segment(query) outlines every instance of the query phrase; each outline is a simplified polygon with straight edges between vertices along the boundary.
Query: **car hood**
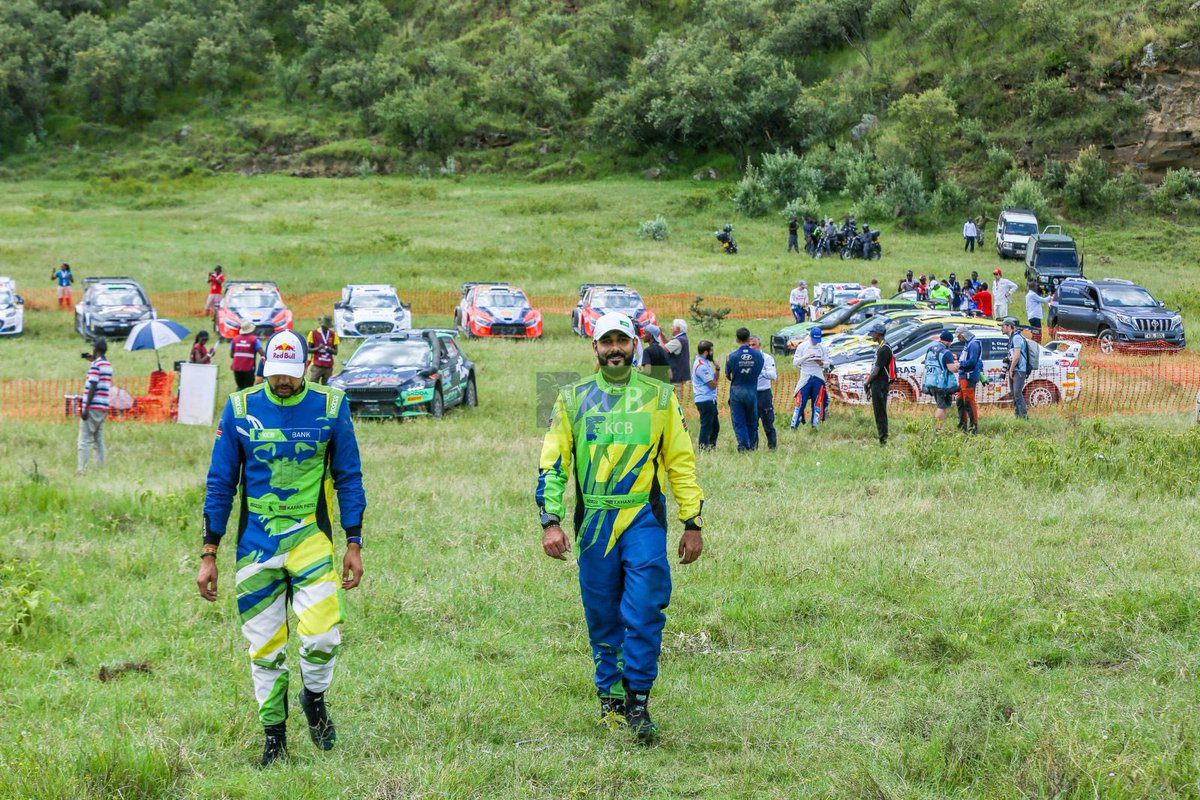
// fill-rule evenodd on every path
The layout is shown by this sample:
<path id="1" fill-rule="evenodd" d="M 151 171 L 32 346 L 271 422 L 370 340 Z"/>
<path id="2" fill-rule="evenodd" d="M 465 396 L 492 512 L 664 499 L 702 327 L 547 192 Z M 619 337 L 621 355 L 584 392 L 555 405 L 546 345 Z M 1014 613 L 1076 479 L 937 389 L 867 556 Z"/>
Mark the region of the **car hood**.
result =
<path id="1" fill-rule="evenodd" d="M 1143 307 L 1125 308 L 1109 306 L 1105 308 L 1112 313 L 1119 314 L 1137 318 L 1165 318 L 1174 316 L 1179 312 L 1163 307 Z"/>
<path id="2" fill-rule="evenodd" d="M 367 308 L 349 309 L 349 315 L 356 321 L 391 321 L 402 315 L 403 309 L 397 307 L 392 309 L 384 308 Z"/>
<path id="3" fill-rule="evenodd" d="M 93 308 L 93 313 L 100 315 L 113 316 L 139 316 L 149 311 L 151 307 L 143 305 L 119 305 L 115 306 L 98 306 Z"/>
<path id="4" fill-rule="evenodd" d="M 335 377 L 336 385 L 341 388 L 379 388 L 400 387 L 410 382 L 417 377 L 421 368 L 415 367 L 372 367 L 355 368 L 351 367 L 345 369 Z"/>
<path id="5" fill-rule="evenodd" d="M 231 314 L 241 320 L 256 323 L 268 322 L 272 320 L 284 310 L 282 305 L 268 308 L 230 309 Z"/>
<path id="6" fill-rule="evenodd" d="M 504 322 L 517 321 L 523 321 L 532 313 L 532 309 L 528 307 L 481 306 L 480 310 L 489 315 L 495 320 Z"/>

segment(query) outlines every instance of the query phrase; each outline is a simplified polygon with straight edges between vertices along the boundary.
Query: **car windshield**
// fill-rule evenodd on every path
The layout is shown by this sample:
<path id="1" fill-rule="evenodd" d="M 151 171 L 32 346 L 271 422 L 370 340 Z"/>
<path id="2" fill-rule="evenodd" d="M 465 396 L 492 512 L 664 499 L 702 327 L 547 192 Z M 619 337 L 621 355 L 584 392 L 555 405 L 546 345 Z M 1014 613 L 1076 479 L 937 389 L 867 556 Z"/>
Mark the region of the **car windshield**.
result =
<path id="1" fill-rule="evenodd" d="M 1058 249 L 1038 248 L 1036 264 L 1037 268 L 1073 269 L 1077 267 L 1077 255 L 1073 249 Z"/>
<path id="2" fill-rule="evenodd" d="M 393 308 L 398 307 L 399 303 L 398 299 L 395 295 L 377 294 L 361 294 L 353 297 L 351 303 L 352 307 L 361 309 L 372 308 Z"/>
<path id="3" fill-rule="evenodd" d="M 1025 236 L 1034 235 L 1038 233 L 1037 223 L 1019 222 L 1007 222 L 1004 227 L 1004 233 L 1010 235 L 1021 235 Z"/>
<path id="4" fill-rule="evenodd" d="M 845 289 L 835 290 L 833 294 L 833 300 L 834 304 L 838 304 L 843 303 L 849 300 L 858 298 L 862 291 L 861 287 L 854 289 Z"/>
<path id="5" fill-rule="evenodd" d="M 423 340 L 408 340 L 363 344 L 346 363 L 347 367 L 421 367 L 431 364 L 429 343 Z"/>
<path id="6" fill-rule="evenodd" d="M 231 308 L 240 310 L 245 309 L 270 308 L 276 305 L 278 296 L 268 292 L 255 292 L 251 291 L 238 293 L 230 298 L 229 303 Z"/>
<path id="7" fill-rule="evenodd" d="M 936 334 L 930 334 L 929 338 L 923 337 L 895 356 L 898 361 L 915 359 L 925 354 L 928 349 L 936 341 Z"/>
<path id="8" fill-rule="evenodd" d="M 902 342 L 910 336 L 917 327 L 916 324 L 908 323 L 893 328 L 885 333 L 885 341 L 894 349 Z"/>
<path id="9" fill-rule="evenodd" d="M 15 299 L 13 294 L 9 291 L 5 289 L 0 289 L 0 306 L 6 306 L 15 304 Z"/>
<path id="10" fill-rule="evenodd" d="M 819 319 L 823 323 L 831 323 L 838 324 L 843 323 L 861 306 L 857 305 L 845 304 L 834 308 Z"/>
<path id="11" fill-rule="evenodd" d="M 97 292 L 93 299 L 93 304 L 97 306 L 116 306 L 145 305 L 146 301 L 139 291 L 131 288 L 123 287 L 119 288 L 102 289 Z"/>
<path id="12" fill-rule="evenodd" d="M 495 307 L 510 308 L 517 307 L 519 308 L 527 306 L 527 301 L 523 293 L 516 291 L 491 291 L 483 295 L 479 298 L 478 305 L 486 307 L 489 306 Z"/>
<path id="13" fill-rule="evenodd" d="M 598 309 L 613 310 L 635 309 L 643 307 L 642 301 L 638 293 L 604 293 L 596 296 L 593 302 L 594 307 Z"/>
<path id="14" fill-rule="evenodd" d="M 1149 308 L 1158 307 L 1158 303 L 1148 291 L 1143 288 L 1134 286 L 1122 286 L 1118 287 L 1100 287 L 1099 292 L 1105 306 L 1132 308 Z"/>

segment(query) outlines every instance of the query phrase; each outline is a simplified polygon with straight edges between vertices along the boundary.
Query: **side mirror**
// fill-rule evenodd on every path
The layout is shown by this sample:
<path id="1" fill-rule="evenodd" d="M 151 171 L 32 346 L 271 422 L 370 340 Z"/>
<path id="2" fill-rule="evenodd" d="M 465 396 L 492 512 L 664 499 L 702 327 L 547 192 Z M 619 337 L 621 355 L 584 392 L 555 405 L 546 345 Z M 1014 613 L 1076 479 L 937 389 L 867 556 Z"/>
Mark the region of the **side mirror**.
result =
<path id="1" fill-rule="evenodd" d="M 421 377 L 429 379 L 435 377 L 437 374 L 437 370 L 431 367 L 426 367 L 418 373 Z"/>
<path id="2" fill-rule="evenodd" d="M 402 302 L 400 306 L 406 310 L 411 310 L 413 304 L 409 303 L 404 303 Z"/>

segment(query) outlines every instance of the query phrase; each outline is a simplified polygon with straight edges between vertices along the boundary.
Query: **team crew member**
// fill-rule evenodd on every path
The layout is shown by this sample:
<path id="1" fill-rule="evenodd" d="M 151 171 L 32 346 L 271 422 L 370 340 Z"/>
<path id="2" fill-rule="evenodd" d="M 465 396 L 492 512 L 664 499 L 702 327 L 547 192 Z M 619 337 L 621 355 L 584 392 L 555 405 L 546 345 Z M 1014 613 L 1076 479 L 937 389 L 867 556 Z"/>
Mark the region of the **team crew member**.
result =
<path id="1" fill-rule="evenodd" d="M 800 344 L 793 357 L 793 364 L 800 368 L 800 375 L 795 389 L 796 405 L 791 424 L 793 430 L 805 423 L 805 407 L 812 402 L 811 423 L 813 431 L 825 415 L 826 389 L 824 378 L 824 366 L 828 360 L 828 349 L 821 343 L 823 334 L 819 327 L 812 327 L 809 332 L 809 340 Z"/>
<path id="2" fill-rule="evenodd" d="M 665 609 L 670 602 L 671 582 L 666 542 L 666 508 L 662 488 L 669 484 L 685 528 L 677 550 L 682 564 L 694 562 L 702 552 L 701 521 L 702 493 L 697 484 L 695 458 L 677 398 L 670 386 L 647 377 L 630 368 L 636 343 L 633 323 L 623 314 L 611 311 L 597 320 L 592 347 L 600 366 L 597 373 L 560 390 L 542 449 L 535 500 L 541 511 L 544 553 L 564 561 L 572 545 L 561 527 L 566 483 L 574 465 L 576 554 L 582 598 L 595 667 L 594 681 L 600 700 L 602 722 L 623 720 L 642 742 L 651 739 L 657 731 L 648 712 L 648 697 L 657 676 Z"/>
<path id="3" fill-rule="evenodd" d="M 966 325 L 959 325 L 955 331 L 955 336 L 965 344 L 958 361 L 959 366 L 958 373 L 959 393 L 957 404 L 959 419 L 959 430 L 973 434 L 978 433 L 978 422 L 979 414 L 976 395 L 976 388 L 982 372 L 982 344 L 971 329 Z"/>
<path id="4" fill-rule="evenodd" d="M 245 389 L 255 384 L 255 376 L 257 355 L 261 348 L 260 340 L 254 335 L 255 325 L 251 322 L 247 321 L 242 323 L 238 334 L 231 341 L 231 369 L 234 376 L 237 389 Z"/>
<path id="5" fill-rule="evenodd" d="M 701 451 L 715 449 L 720 428 L 717 405 L 717 387 L 720 367 L 713 362 L 713 342 L 705 340 L 698 344 L 698 356 L 692 369 L 693 399 L 699 413 L 700 423 L 698 446 Z"/>
<path id="6" fill-rule="evenodd" d="M 772 383 L 777 377 L 777 368 L 774 356 L 762 350 L 760 337 L 752 336 L 750 340 L 750 347 L 763 356 L 764 364 L 757 383 L 757 399 L 758 420 L 761 424 L 767 441 L 769 450 L 775 450 L 777 445 L 777 434 L 775 424 L 775 414 L 773 399 Z"/>
<path id="7" fill-rule="evenodd" d="M 91 450 L 95 448 L 97 465 L 103 468 L 106 457 L 106 450 L 104 438 L 104 424 L 110 408 L 110 396 L 113 374 L 112 366 L 106 357 L 107 341 L 101 337 L 95 340 L 84 388 L 84 397 L 80 410 L 80 428 L 77 443 L 77 475 L 83 475 L 87 467 Z"/>
<path id="8" fill-rule="evenodd" d="M 670 371 L 670 381 L 675 387 L 681 403 L 683 399 L 683 385 L 690 380 L 690 346 L 687 332 L 688 328 L 687 322 L 680 317 L 672 321 L 672 338 L 666 342 L 665 347 L 667 352 Z"/>
<path id="9" fill-rule="evenodd" d="M 641 330 L 643 343 L 642 354 L 639 363 L 642 372 L 657 380 L 667 382 L 670 376 L 669 360 L 667 351 L 660 342 L 660 329 L 654 325 L 647 325 Z"/>
<path id="10" fill-rule="evenodd" d="M 791 290 L 789 298 L 789 303 L 796 323 L 803 323 L 805 320 L 809 303 L 809 296 L 807 288 L 807 284 L 805 280 L 799 280 L 796 287 Z"/>
<path id="11" fill-rule="evenodd" d="M 321 320 L 319 328 L 312 330 L 308 337 L 308 345 L 311 356 L 310 380 L 315 383 L 327 385 L 332 374 L 334 363 L 334 356 L 338 353 L 339 340 L 335 331 L 331 329 L 332 319 L 328 316 L 324 316 Z"/>
<path id="12" fill-rule="evenodd" d="M 877 322 L 870 328 L 870 339 L 878 345 L 873 366 L 866 381 L 869 392 L 880 445 L 886 445 L 889 433 L 888 425 L 887 404 L 890 384 L 896 377 L 895 359 L 891 347 L 885 340 L 886 326 L 881 322 Z"/>
<path id="13" fill-rule="evenodd" d="M 1009 316 L 1002 321 L 1002 331 L 1009 340 L 1009 366 L 1007 376 L 1011 396 L 1014 406 L 1014 413 L 1017 418 L 1023 419 L 1028 417 L 1028 413 L 1024 390 L 1029 371 L 1025 338 L 1018 329 L 1018 322 L 1016 318 Z"/>
<path id="14" fill-rule="evenodd" d="M 726 373 L 731 383 L 728 403 L 731 411 L 731 420 L 737 442 L 737 448 L 740 453 L 757 449 L 758 426 L 757 389 L 758 379 L 764 365 L 763 353 L 752 350 L 749 344 L 750 331 L 744 327 L 737 330 L 736 337 L 739 347 L 728 356 L 726 367 Z"/>
<path id="15" fill-rule="evenodd" d="M 1034 341 L 1040 342 L 1042 334 L 1042 306 L 1048 306 L 1051 301 L 1051 297 L 1044 297 L 1039 293 L 1036 281 L 1030 280 L 1028 284 L 1028 290 L 1026 296 L 1026 309 L 1027 317 Z"/>
<path id="16" fill-rule="evenodd" d="M 208 348 L 207 344 L 209 337 L 209 333 L 205 330 L 201 330 L 196 335 L 193 346 L 190 352 L 189 362 L 195 364 L 210 364 L 212 356 L 215 354 L 215 348 Z"/>
<path id="17" fill-rule="evenodd" d="M 71 286 L 74 281 L 74 277 L 70 265 L 64 262 L 60 265 L 59 269 L 52 274 L 52 280 L 56 282 L 57 300 L 59 310 L 71 310 L 73 303 Z"/>
<path id="18" fill-rule="evenodd" d="M 223 285 L 226 278 L 223 272 L 223 267 L 218 265 L 207 275 L 207 280 L 209 285 L 205 308 L 205 314 L 215 314 L 223 292 Z"/>
<path id="19" fill-rule="evenodd" d="M 313 742 L 323 751 L 333 748 L 337 735 L 325 704 L 339 648 L 343 606 L 342 591 L 357 587 L 362 577 L 361 528 L 366 503 L 356 436 L 342 391 L 304 382 L 305 348 L 303 340 L 291 330 L 275 334 L 266 345 L 265 384 L 230 394 L 216 434 L 204 503 L 204 542 L 197 582 L 202 598 L 214 602 L 217 596 L 217 551 L 227 528 L 234 494 L 241 495 L 237 535 L 236 589 L 243 636 L 248 640 L 254 691 L 266 737 L 260 765 L 265 766 L 285 755 L 289 673 L 284 663 L 289 627 L 287 615 L 289 601 L 298 620 L 302 689 L 300 700 Z M 347 544 L 340 575 L 335 568 L 330 506 L 335 490 Z"/>
<path id="20" fill-rule="evenodd" d="M 932 369 L 937 368 L 944 375 L 948 373 L 957 373 L 958 367 L 955 357 L 950 347 L 954 338 L 950 331 L 944 330 L 939 334 L 939 341 L 931 347 L 926 356 L 926 381 L 930 379 Z M 946 411 L 949 407 L 955 393 L 954 387 L 947 389 L 938 389 L 931 392 L 933 398 L 935 402 L 935 428 L 939 430 L 944 420 Z"/>

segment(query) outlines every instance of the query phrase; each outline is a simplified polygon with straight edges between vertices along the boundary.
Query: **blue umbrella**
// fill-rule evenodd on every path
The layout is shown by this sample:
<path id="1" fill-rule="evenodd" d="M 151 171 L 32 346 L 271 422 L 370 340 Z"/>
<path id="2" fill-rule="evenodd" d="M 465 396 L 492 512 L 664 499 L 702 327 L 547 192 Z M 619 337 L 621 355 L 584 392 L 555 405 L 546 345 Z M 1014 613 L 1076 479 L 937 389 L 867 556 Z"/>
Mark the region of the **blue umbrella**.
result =
<path id="1" fill-rule="evenodd" d="M 126 340 L 125 349 L 131 351 L 151 349 L 155 350 L 158 361 L 158 368 L 161 372 L 161 361 L 158 356 L 157 350 L 165 346 L 180 342 L 189 335 L 189 330 L 183 326 L 173 321 L 165 319 L 154 319 L 135 325 L 131 330 Z"/>

